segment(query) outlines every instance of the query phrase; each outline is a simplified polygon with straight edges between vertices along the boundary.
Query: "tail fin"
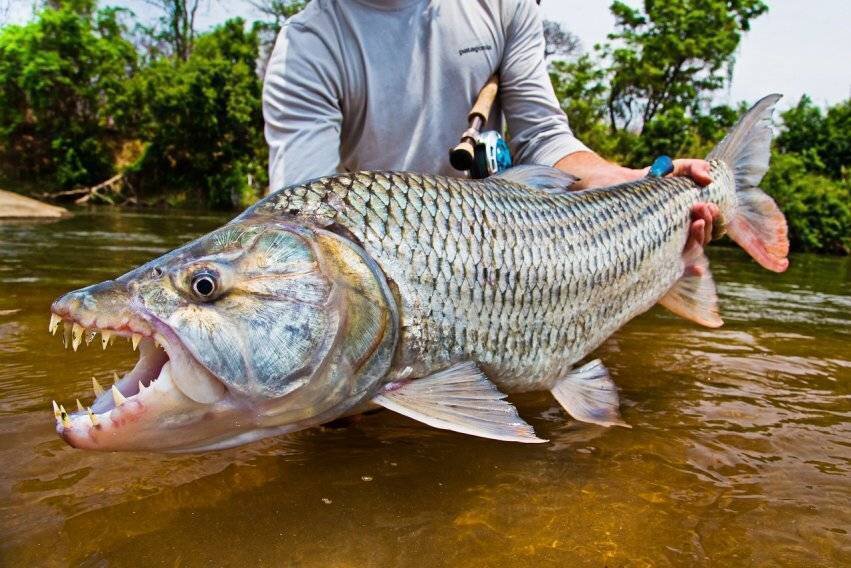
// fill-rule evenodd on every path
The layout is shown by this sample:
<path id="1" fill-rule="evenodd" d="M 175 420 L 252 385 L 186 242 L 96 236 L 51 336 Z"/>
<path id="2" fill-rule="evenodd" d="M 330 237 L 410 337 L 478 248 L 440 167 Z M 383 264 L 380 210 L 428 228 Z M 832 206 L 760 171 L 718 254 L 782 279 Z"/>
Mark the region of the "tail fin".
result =
<path id="1" fill-rule="evenodd" d="M 706 160 L 719 160 L 725 162 L 733 173 L 736 188 L 737 206 L 726 227 L 729 236 L 765 268 L 777 272 L 783 272 L 788 266 L 789 246 L 786 219 L 771 197 L 757 187 L 768 168 L 772 133 L 770 119 L 775 106 L 781 95 L 773 94 L 762 99 L 749 110 L 710 154 Z"/>

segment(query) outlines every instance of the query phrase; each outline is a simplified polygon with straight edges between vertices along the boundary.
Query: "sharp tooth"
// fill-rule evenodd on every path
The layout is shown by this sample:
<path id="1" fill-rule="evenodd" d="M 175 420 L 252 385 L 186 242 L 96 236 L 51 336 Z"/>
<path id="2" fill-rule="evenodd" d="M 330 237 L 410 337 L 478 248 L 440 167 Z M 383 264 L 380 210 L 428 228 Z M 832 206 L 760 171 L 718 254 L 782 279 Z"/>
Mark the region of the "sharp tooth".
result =
<path id="1" fill-rule="evenodd" d="M 84 337 L 86 345 L 90 345 L 97 333 L 97 330 L 93 329 L 89 329 L 91 330 L 86 330 L 84 333 Z"/>
<path id="2" fill-rule="evenodd" d="M 119 407 L 126 401 L 126 397 L 117 389 L 114 384 L 111 389 L 112 394 L 115 406 L 115 407 Z"/>
<path id="3" fill-rule="evenodd" d="M 63 406 L 60 405 L 60 411 L 61 419 L 63 426 L 67 428 L 71 426 L 71 422 L 66 411 Z"/>
<path id="4" fill-rule="evenodd" d="M 58 328 L 58 326 L 61 320 L 60 316 L 52 312 L 49 325 L 49 333 L 54 334 Z"/>
<path id="5" fill-rule="evenodd" d="M 143 384 L 141 380 L 138 383 L 139 389 L 138 393 L 142 393 L 145 389 L 146 388 Z"/>
<path id="6" fill-rule="evenodd" d="M 59 407 L 55 401 L 56 400 L 52 401 L 53 412 L 56 419 L 60 419 L 60 411 Z"/>
<path id="7" fill-rule="evenodd" d="M 140 334 L 133 333 L 131 339 L 133 350 L 137 349 L 142 337 L 141 336 Z"/>
<path id="8" fill-rule="evenodd" d="M 102 330 L 102 346 L 104 350 L 105 350 L 110 342 L 112 336 L 112 332 L 108 330 Z"/>
<path id="9" fill-rule="evenodd" d="M 98 420 L 96 416 L 93 412 L 91 408 L 86 408 L 89 417 L 92 424 L 92 426 L 98 426 Z"/>
<path id="10" fill-rule="evenodd" d="M 120 380 L 118 375 L 117 372 L 113 371 L 113 376 L 115 384 L 116 383 Z"/>
<path id="11" fill-rule="evenodd" d="M 82 412 L 84 411 L 84 407 L 83 406 L 80 402 L 79 399 L 76 399 L 76 403 L 77 405 L 78 411 Z"/>
<path id="12" fill-rule="evenodd" d="M 93 388 L 96 398 L 100 396 L 104 391 L 103 387 L 98 382 L 95 377 L 92 377 L 92 384 Z"/>
<path id="13" fill-rule="evenodd" d="M 84 331 L 83 327 L 76 323 L 74 323 L 72 327 L 72 347 L 75 352 L 78 348 L 82 340 L 82 336 Z"/>
<path id="14" fill-rule="evenodd" d="M 70 322 L 65 321 L 63 324 L 63 343 L 65 350 L 71 343 L 71 334 L 72 326 Z"/>

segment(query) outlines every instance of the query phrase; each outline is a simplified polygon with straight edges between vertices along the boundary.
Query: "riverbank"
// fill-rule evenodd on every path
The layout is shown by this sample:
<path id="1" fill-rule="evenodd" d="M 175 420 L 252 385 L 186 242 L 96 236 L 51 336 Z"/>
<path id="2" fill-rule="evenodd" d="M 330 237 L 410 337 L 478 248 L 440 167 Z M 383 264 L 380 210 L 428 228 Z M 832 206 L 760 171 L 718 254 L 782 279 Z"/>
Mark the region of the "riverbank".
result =
<path id="1" fill-rule="evenodd" d="M 68 210 L 62 207 L 47 204 L 19 194 L 3 190 L 0 190 L 0 219 L 35 218 L 60 218 L 72 215 Z"/>

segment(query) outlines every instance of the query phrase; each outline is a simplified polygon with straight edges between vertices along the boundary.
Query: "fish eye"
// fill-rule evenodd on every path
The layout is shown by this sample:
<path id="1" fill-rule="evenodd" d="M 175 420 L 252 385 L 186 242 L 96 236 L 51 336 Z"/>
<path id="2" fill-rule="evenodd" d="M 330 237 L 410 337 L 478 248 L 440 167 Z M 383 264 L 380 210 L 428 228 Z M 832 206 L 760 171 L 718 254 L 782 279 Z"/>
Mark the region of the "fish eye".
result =
<path id="1" fill-rule="evenodd" d="M 216 290 L 217 286 L 216 280 L 214 275 L 208 272 L 200 272 L 192 278 L 191 286 L 194 293 L 199 297 L 203 299 L 208 299 L 213 295 Z"/>

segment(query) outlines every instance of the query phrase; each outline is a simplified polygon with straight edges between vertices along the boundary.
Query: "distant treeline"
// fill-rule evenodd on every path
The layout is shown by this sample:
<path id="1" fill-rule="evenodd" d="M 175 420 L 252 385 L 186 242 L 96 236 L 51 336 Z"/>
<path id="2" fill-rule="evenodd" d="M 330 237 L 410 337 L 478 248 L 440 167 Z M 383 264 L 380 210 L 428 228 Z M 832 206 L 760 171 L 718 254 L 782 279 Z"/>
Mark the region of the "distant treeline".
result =
<path id="1" fill-rule="evenodd" d="M 141 201 L 178 205 L 202 203 L 217 208 L 244 206 L 261 196 L 268 181 L 261 109 L 262 72 L 279 25 L 307 3 L 289 0 L 257 0 L 253 3 L 268 18 L 249 24 L 236 18 L 206 33 L 196 33 L 194 20 L 200 0 L 153 0 L 163 14 L 155 26 L 143 26 L 130 10 L 97 6 L 95 0 L 52 0 L 26 24 L 0 27 L 0 181 L 22 189 L 63 189 L 93 186 L 120 173 L 125 191 Z M 728 84 L 735 51 L 750 22 L 768 10 L 762 0 L 645 0 L 642 10 L 617 1 L 610 5 L 617 22 L 608 42 L 583 53 L 574 35 L 549 21 L 545 27 L 553 84 L 578 136 L 606 157 L 632 166 L 646 165 L 658 154 L 703 157 L 753 100 L 736 108 L 710 105 L 714 94 Z M 795 249 L 847 253 L 851 247 L 851 175 L 851 100 L 823 110 L 805 97 L 781 117 L 773 164 L 763 186 L 787 213 Z"/>

